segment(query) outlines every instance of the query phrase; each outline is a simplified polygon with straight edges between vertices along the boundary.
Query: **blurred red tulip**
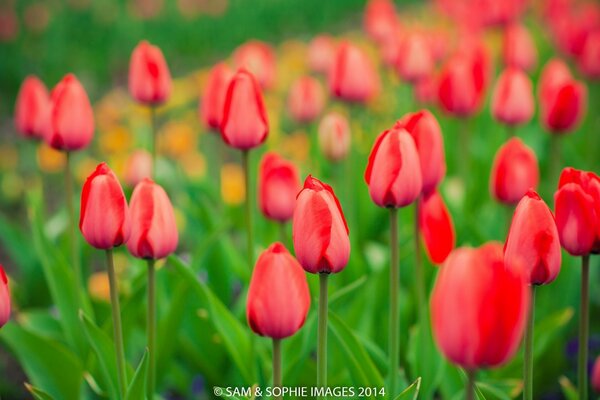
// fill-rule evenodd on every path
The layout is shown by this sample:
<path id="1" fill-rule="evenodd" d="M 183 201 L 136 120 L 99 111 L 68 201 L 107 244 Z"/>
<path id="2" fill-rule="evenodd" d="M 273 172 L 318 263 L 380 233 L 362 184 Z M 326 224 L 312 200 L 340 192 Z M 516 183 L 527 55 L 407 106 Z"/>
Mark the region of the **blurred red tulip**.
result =
<path id="1" fill-rule="evenodd" d="M 562 247 L 573 256 L 581 256 L 600 252 L 600 178 L 594 173 L 574 169 L 569 167 L 564 169 L 561 174 L 557 191 L 554 196 L 556 221 Z"/>
<path id="2" fill-rule="evenodd" d="M 11 302 L 10 291 L 8 283 L 8 279 L 4 269 L 2 265 L 0 265 L 0 327 L 4 326 L 10 318 L 11 310 Z"/>
<path id="3" fill-rule="evenodd" d="M 260 162 L 258 186 L 258 202 L 261 210 L 265 217 L 276 221 L 285 222 L 292 218 L 296 202 L 296 197 L 300 190 L 301 186 L 297 167 L 291 162 L 284 159 L 274 152 L 266 152 Z"/>
<path id="4" fill-rule="evenodd" d="M 438 83 L 438 94 L 440 103 L 444 110 L 459 117 L 467 117 L 477 112 L 482 102 L 487 79 L 487 64 L 483 65 L 482 60 L 478 61 L 474 58 L 464 54 L 453 57 L 446 63 L 441 72 Z"/>
<path id="5" fill-rule="evenodd" d="M 219 131 L 221 121 L 223 114 L 225 99 L 228 87 L 233 74 L 230 68 L 224 63 L 218 63 L 212 68 L 202 95 L 200 103 L 200 118 L 204 126 L 217 132 Z"/>
<path id="6" fill-rule="evenodd" d="M 437 264 L 443 263 L 447 257 L 454 248 L 456 241 L 456 236 L 453 222 L 450 214 L 442 197 L 436 189 L 434 191 L 419 198 L 418 211 L 418 217 L 419 229 L 423 238 L 427 256 L 432 263 Z"/>
<path id="7" fill-rule="evenodd" d="M 162 52 L 159 48 L 144 40 L 139 43 L 133 51 L 131 57 L 129 67 L 129 91 L 132 97 L 137 101 L 144 104 L 155 105 L 165 102 L 170 97 L 172 82 L 170 72 Z"/>
<path id="8" fill-rule="evenodd" d="M 298 195 L 293 217 L 293 240 L 296 256 L 304 269 L 310 273 L 336 273 L 341 271 L 348 263 L 350 252 L 349 230 L 339 202 L 330 186 L 309 175 L 304 183 L 304 187 Z"/>
<path id="9" fill-rule="evenodd" d="M 19 33 L 19 19 L 17 14 L 13 7 L 0 7 L 0 42 L 11 42 L 17 38 Z"/>
<path id="10" fill-rule="evenodd" d="M 600 28 L 600 6 L 594 2 L 582 2 L 569 4 L 561 13 L 556 15 L 548 21 L 556 43 L 560 50 L 568 55 L 577 57 L 581 55 L 588 37 L 591 33 Z"/>
<path id="11" fill-rule="evenodd" d="M 561 264 L 561 251 L 560 242 L 554 216 L 546 204 L 535 191 L 531 190 L 519 201 L 514 213 L 504 250 L 505 265 L 520 266 L 524 268 L 526 281 L 532 285 L 543 285 L 551 283 L 559 275 Z"/>
<path id="12" fill-rule="evenodd" d="M 540 111 L 542 122 L 545 128 L 552 133 L 559 134 L 564 134 L 573 131 L 577 126 L 585 114 L 587 109 L 587 88 L 583 83 L 573 80 L 568 81 L 568 82 L 555 86 L 553 91 L 551 91 L 548 97 L 540 98 Z"/>
<path id="13" fill-rule="evenodd" d="M 579 57 L 578 62 L 580 71 L 587 77 L 591 79 L 600 79 L 600 29 L 599 29 L 587 36 L 581 55 Z"/>
<path id="14" fill-rule="evenodd" d="M 276 74 L 276 64 L 274 52 L 270 45 L 260 41 L 253 40 L 245 43 L 238 47 L 234 53 L 233 58 L 236 69 L 245 69 L 252 73 L 263 89 L 268 89 L 272 88 L 275 82 Z"/>
<path id="15" fill-rule="evenodd" d="M 374 41 L 381 42 L 396 31 L 399 23 L 394 4 L 391 0 L 369 0 L 365 9 L 363 24 L 366 32 Z"/>
<path id="16" fill-rule="evenodd" d="M 145 259 L 159 259 L 167 256 L 176 250 L 178 243 L 178 234 L 173 207 L 164 189 L 150 179 L 146 178 L 135 187 L 130 200 L 131 234 L 127 243 L 128 250 L 135 257 Z"/>
<path id="17" fill-rule="evenodd" d="M 502 54 L 504 65 L 508 67 L 512 67 L 521 69 L 525 71 L 531 71 L 537 64 L 537 50 L 534 42 L 529 32 L 525 26 L 518 24 L 513 24 L 505 28 L 502 47 Z"/>
<path id="18" fill-rule="evenodd" d="M 407 114 L 396 123 L 395 128 L 400 129 L 405 129 L 413 138 L 418 153 L 422 178 L 422 193 L 427 194 L 434 191 L 445 175 L 446 171 L 446 167 L 443 136 L 438 122 L 434 115 L 427 110 L 420 110 L 422 111 Z"/>
<path id="19" fill-rule="evenodd" d="M 282 244 L 277 242 L 273 244 L 259 256 L 253 271 L 248 293 L 246 312 L 248 323 L 251 329 L 260 336 L 265 336 L 275 339 L 281 339 L 291 336 L 303 326 L 310 307 L 310 294 L 305 273 L 299 263 L 287 250 Z"/>
<path id="20" fill-rule="evenodd" d="M 43 138 L 44 134 L 44 129 L 48 116 L 50 104 L 50 98 L 45 85 L 35 76 L 29 75 L 23 82 L 19 91 L 15 108 L 15 115 L 14 120 L 17 131 L 27 138 Z"/>
<path id="21" fill-rule="evenodd" d="M 383 132 L 376 140 L 369 157 L 365 178 L 372 201 L 377 205 L 381 207 L 401 208 L 413 203 L 421 194 L 423 186 L 419 155 L 414 140 L 405 129 L 395 127 Z"/>
<path id="22" fill-rule="evenodd" d="M 329 75 L 329 88 L 331 93 L 335 96 L 347 101 L 354 102 L 366 102 L 376 96 L 379 90 L 379 77 L 377 72 L 371 61 L 361 49 L 348 42 L 343 42 L 338 48 L 334 63 Z"/>
<path id="23" fill-rule="evenodd" d="M 351 135 L 349 123 L 346 117 L 336 112 L 330 112 L 323 117 L 319 125 L 318 131 L 319 139 L 319 146 L 324 156 L 329 160 L 335 162 L 343 160 L 347 155 L 350 149 L 351 143 Z"/>
<path id="24" fill-rule="evenodd" d="M 593 372 L 592 370 L 591 384 L 593 389 L 596 393 L 600 393 L 600 356 L 597 357 L 594 363 Z"/>
<path id="25" fill-rule="evenodd" d="M 529 189 L 536 189 L 539 182 L 539 170 L 537 158 L 533 150 L 523 143 L 519 138 L 513 137 L 500 147 L 495 156 L 490 179 L 490 190 L 494 198 L 500 202 L 509 205 L 517 204 Z"/>
<path id="26" fill-rule="evenodd" d="M 124 180 L 127 186 L 134 187 L 145 178 L 151 178 L 152 174 L 152 158 L 150 153 L 145 150 L 135 150 L 128 158 L 125 165 Z"/>
<path id="27" fill-rule="evenodd" d="M 55 87 L 52 91 L 48 117 L 46 121 L 44 136 L 48 145 L 58 150 L 69 151 L 79 150 L 88 146 L 92 139 L 94 134 L 94 114 L 87 93 L 81 84 L 74 75 L 68 73 Z"/>
<path id="28" fill-rule="evenodd" d="M 508 67 L 499 77 L 493 90 L 491 104 L 492 115 L 497 121 L 510 126 L 522 125 L 530 121 L 534 114 L 535 108 L 535 103 L 532 83 L 528 76 L 521 70 L 513 67 Z"/>
<path id="29" fill-rule="evenodd" d="M 261 90 L 259 85 L 252 74 L 243 69 L 237 71 L 231 80 L 227 90 L 224 106 L 223 116 L 220 127 L 222 139 L 230 146 L 242 150 L 248 150 L 258 146 L 266 140 L 268 133 L 268 124 L 267 115 Z"/>
<path id="30" fill-rule="evenodd" d="M 101 163 L 87 179 L 82 189 L 79 227 L 83 236 L 90 245 L 96 248 L 105 250 L 119 246 L 128 240 L 131 230 L 129 212 L 126 199 L 119 181 L 116 176 L 106 163 Z"/>
<path id="31" fill-rule="evenodd" d="M 431 319 L 433 335 L 438 346 L 450 361 L 468 370 L 493 367 L 504 364 L 513 357 L 519 346 L 524 330 L 530 303 L 530 291 L 521 275 L 512 268 L 506 268 L 503 258 L 502 247 L 499 243 L 489 243 L 476 249 L 464 247 L 452 251 L 441 268 L 431 296 Z"/>
<path id="32" fill-rule="evenodd" d="M 399 43 L 397 51 L 395 64 L 397 72 L 401 79 L 413 84 L 426 77 L 432 73 L 434 66 L 434 61 L 432 52 L 426 39 L 422 34 L 416 32 L 406 33 Z"/>
<path id="33" fill-rule="evenodd" d="M 384 65 L 391 68 L 396 69 L 396 62 L 397 62 L 400 45 L 402 38 L 401 32 L 397 32 L 388 36 L 378 44 L 378 48 L 380 56 Z"/>
<path id="34" fill-rule="evenodd" d="M 317 79 L 309 76 L 304 76 L 295 81 L 292 85 L 288 97 L 287 102 L 289 113 L 296 122 L 303 123 L 311 122 L 321 113 L 325 105 L 325 94 L 321 84 Z"/>
<path id="35" fill-rule="evenodd" d="M 336 52 L 336 44 L 333 38 L 328 35 L 319 35 L 314 37 L 310 43 L 308 49 L 308 64 L 311 71 L 319 73 L 327 74 L 333 64 Z"/>
<path id="36" fill-rule="evenodd" d="M 434 74 L 430 74 L 430 75 L 420 80 L 415 84 L 414 89 L 414 94 L 415 100 L 419 103 L 423 105 L 437 105 L 438 97 L 438 77 Z"/>
<path id="37" fill-rule="evenodd" d="M 550 98 L 557 88 L 572 80 L 572 76 L 568 66 L 567 66 L 565 62 L 560 59 L 555 58 L 548 61 L 542 70 L 538 84 L 538 97 L 541 99 L 546 99 Z"/>

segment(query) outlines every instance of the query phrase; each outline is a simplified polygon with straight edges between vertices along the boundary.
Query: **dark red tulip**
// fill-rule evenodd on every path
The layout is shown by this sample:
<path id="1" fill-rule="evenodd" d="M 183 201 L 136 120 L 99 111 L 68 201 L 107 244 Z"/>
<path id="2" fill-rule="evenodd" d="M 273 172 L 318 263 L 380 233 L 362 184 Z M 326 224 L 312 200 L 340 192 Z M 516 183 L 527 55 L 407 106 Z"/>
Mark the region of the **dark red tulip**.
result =
<path id="1" fill-rule="evenodd" d="M 301 188 L 299 176 L 297 167 L 291 162 L 283 159 L 278 154 L 271 152 L 267 152 L 262 158 L 259 169 L 258 192 L 258 202 L 261 210 L 265 217 L 278 221 L 285 222 L 292 218 L 296 202 L 296 197 Z"/>
<path id="2" fill-rule="evenodd" d="M 433 264 L 442 264 L 454 248 L 456 242 L 456 238 L 454 226 L 451 216 L 441 195 L 436 190 L 419 198 L 418 212 L 418 217 L 419 229 L 423 238 L 427 256 Z"/>
<path id="3" fill-rule="evenodd" d="M 296 122 L 303 123 L 312 122 L 322 111 L 325 105 L 325 94 L 321 84 L 317 79 L 309 76 L 305 76 L 300 78 L 293 83 L 289 92 L 287 104 L 289 113 Z"/>
<path id="4" fill-rule="evenodd" d="M 566 83 L 572 81 L 572 76 L 568 66 L 567 66 L 565 62 L 556 58 L 547 62 L 541 73 L 538 85 L 538 97 L 541 99 L 549 99 L 557 89 Z"/>
<path id="5" fill-rule="evenodd" d="M 356 46 L 348 42 L 342 42 L 338 48 L 334 62 L 329 74 L 329 87 L 330 91 L 334 96 L 350 102 L 367 102 L 377 95 L 379 88 L 379 77 L 377 72 L 371 61 L 363 51 Z"/>
<path id="6" fill-rule="evenodd" d="M 155 105 L 165 102 L 170 97 L 172 83 L 169 69 L 162 52 L 158 47 L 153 45 L 146 41 L 141 41 L 132 52 L 129 68 L 129 91 L 132 97 L 137 101 L 144 104 Z"/>
<path id="7" fill-rule="evenodd" d="M 401 79 L 414 84 L 420 80 L 428 76 L 433 72 L 434 64 L 433 54 L 425 37 L 421 34 L 417 32 L 412 32 L 404 35 L 397 50 L 395 66 L 397 72 Z"/>
<path id="8" fill-rule="evenodd" d="M 11 310 L 11 302 L 10 291 L 7 276 L 2 265 L 0 265 L 0 327 L 4 326 L 10 318 Z"/>
<path id="9" fill-rule="evenodd" d="M 505 28 L 503 39 L 502 50 L 503 61 L 505 66 L 510 67 L 518 68 L 525 71 L 531 71 L 537 64 L 537 50 L 534 42 L 529 32 L 524 25 L 517 24 L 513 24 Z"/>
<path id="10" fill-rule="evenodd" d="M 233 73 L 226 63 L 218 63 L 212 68 L 200 102 L 200 118 L 205 127 L 209 128 L 215 131 L 219 131 L 222 117 L 227 90 Z"/>
<path id="11" fill-rule="evenodd" d="M 274 52 L 270 45 L 261 41 L 253 40 L 243 44 L 236 49 L 233 56 L 235 67 L 238 69 L 246 69 L 254 76 L 263 89 L 268 89 L 274 86 L 276 75 L 276 65 Z"/>
<path id="12" fill-rule="evenodd" d="M 572 80 L 556 87 L 547 98 L 540 98 L 540 109 L 542 122 L 545 128 L 552 133 L 558 134 L 562 134 L 570 132 L 576 128 L 585 114 L 587 107 L 587 88 L 583 83 Z"/>
<path id="13" fill-rule="evenodd" d="M 581 54 L 578 59 L 579 70 L 587 77 L 591 79 L 600 79 L 600 28 L 587 37 Z"/>
<path id="14" fill-rule="evenodd" d="M 492 115 L 497 121 L 510 126 L 522 125 L 530 121 L 534 114 L 535 108 L 535 103 L 532 83 L 528 76 L 519 69 L 509 67 L 501 73 L 493 90 L 491 104 Z"/>
<path id="15" fill-rule="evenodd" d="M 43 138 L 44 134 L 44 129 L 48 116 L 50 104 L 50 98 L 45 85 L 35 76 L 30 75 L 24 80 L 20 88 L 15 107 L 15 115 L 14 120 L 15 126 L 18 132 L 27 138 Z"/>

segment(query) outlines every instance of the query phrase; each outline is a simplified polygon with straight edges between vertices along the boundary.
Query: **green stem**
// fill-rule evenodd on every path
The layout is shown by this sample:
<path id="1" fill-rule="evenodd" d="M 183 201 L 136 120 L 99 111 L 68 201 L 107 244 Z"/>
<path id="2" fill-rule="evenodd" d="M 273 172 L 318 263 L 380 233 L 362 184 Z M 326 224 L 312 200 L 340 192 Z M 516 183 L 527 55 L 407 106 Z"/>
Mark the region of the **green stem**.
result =
<path id="1" fill-rule="evenodd" d="M 458 150 L 459 160 L 459 171 L 460 177 L 463 182 L 465 189 L 465 193 L 467 193 L 467 187 L 468 171 L 470 159 L 469 127 L 469 119 L 465 118 L 461 118 L 461 123 L 459 129 L 459 140 L 458 144 L 459 148 Z"/>
<path id="2" fill-rule="evenodd" d="M 534 329 L 535 307 L 535 299 L 536 287 L 534 284 L 531 288 L 531 302 L 525 336 L 524 382 L 523 399 L 526 400 L 533 400 L 533 339 Z"/>
<path id="3" fill-rule="evenodd" d="M 281 343 L 281 339 L 273 339 L 273 355 L 272 353 L 273 359 L 272 361 L 273 365 L 273 387 L 282 387 L 282 364 Z M 276 396 L 275 399 L 280 399 L 280 396 Z"/>
<path id="4" fill-rule="evenodd" d="M 424 272 L 423 268 L 419 224 L 419 199 L 417 199 L 414 206 L 415 213 L 414 218 L 414 231 L 415 253 L 415 275 L 418 305 L 418 310 L 420 317 L 426 304 L 426 296 Z"/>
<path id="5" fill-rule="evenodd" d="M 466 400 L 474 400 L 475 398 L 475 383 L 476 371 L 474 370 L 468 370 L 466 371 L 467 375 L 467 384 L 465 390 L 465 396 Z"/>
<path id="6" fill-rule="evenodd" d="M 581 296 L 579 330 L 579 343 L 578 366 L 578 375 L 579 399 L 588 399 L 588 375 L 587 371 L 588 357 L 589 313 L 589 255 L 582 256 Z"/>
<path id="7" fill-rule="evenodd" d="M 156 172 L 157 150 L 157 141 L 158 131 L 156 107 L 154 106 L 150 106 L 150 112 L 152 141 L 151 145 L 152 167 L 152 178 L 156 181 Z"/>
<path id="8" fill-rule="evenodd" d="M 390 296 L 389 305 L 390 309 L 389 322 L 389 371 L 390 385 L 389 392 L 390 398 L 396 397 L 396 384 L 397 370 L 399 366 L 399 306 L 398 302 L 400 281 L 399 274 L 399 254 L 398 231 L 398 210 L 394 208 L 390 208 L 390 252 L 391 258 L 389 283 Z"/>
<path id="9" fill-rule="evenodd" d="M 77 229 L 77 225 L 73 200 L 73 177 L 71 153 L 66 151 L 65 180 L 65 189 L 66 203 L 68 211 L 69 223 L 69 245 L 71 253 L 71 260 L 75 278 L 78 303 L 82 306 L 83 300 L 82 290 L 83 284 L 81 265 L 78 252 L 76 229 Z"/>
<path id="10" fill-rule="evenodd" d="M 147 392 L 148 398 L 152 399 L 155 391 L 156 347 L 156 311 L 155 274 L 155 259 L 148 259 L 148 300 L 147 304 L 148 308 L 147 313 L 147 341 L 149 356 L 149 361 L 147 381 Z"/>
<path id="11" fill-rule="evenodd" d="M 551 134 L 550 137 L 550 182 L 556 182 L 559 178 L 561 163 L 561 156 L 560 139 L 559 135 Z"/>
<path id="12" fill-rule="evenodd" d="M 283 221 L 282 220 L 279 224 L 279 232 L 280 240 L 282 244 L 287 247 L 288 237 L 286 229 L 286 223 Z"/>
<path id="13" fill-rule="evenodd" d="M 318 316 L 318 334 L 317 357 L 317 387 L 327 387 L 327 332 L 328 310 L 328 273 L 320 273 L 319 276 L 320 284 Z"/>
<path id="14" fill-rule="evenodd" d="M 109 248 L 106 252 L 106 257 L 109 282 L 111 305 L 112 309 L 113 329 L 118 376 L 118 381 L 121 397 L 124 398 L 126 393 L 126 389 L 128 384 L 126 374 L 126 368 L 122 330 L 121 314 L 119 302 L 119 297 L 117 279 L 116 280 L 113 258 L 113 250 Z"/>
<path id="15" fill-rule="evenodd" d="M 245 209 L 246 217 L 247 239 L 247 258 L 249 269 L 252 270 L 254 265 L 253 231 L 252 226 L 252 201 L 250 179 L 250 170 L 249 151 L 245 149 L 242 154 L 244 173 L 244 178 L 246 194 Z"/>
<path id="16" fill-rule="evenodd" d="M 515 136 L 516 132 L 516 126 L 506 125 L 507 138 L 510 139 Z"/>

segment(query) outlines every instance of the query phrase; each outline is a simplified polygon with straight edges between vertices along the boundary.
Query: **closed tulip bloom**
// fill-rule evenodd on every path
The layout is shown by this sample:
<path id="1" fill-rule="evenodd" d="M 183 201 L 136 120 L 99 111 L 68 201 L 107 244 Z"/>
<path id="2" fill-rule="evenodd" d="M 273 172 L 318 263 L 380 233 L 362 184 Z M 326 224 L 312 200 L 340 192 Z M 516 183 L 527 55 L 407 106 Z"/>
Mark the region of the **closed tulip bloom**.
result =
<path id="1" fill-rule="evenodd" d="M 532 84 L 530 79 L 525 73 L 518 69 L 508 67 L 499 77 L 493 91 L 491 103 L 492 116 L 498 121 L 509 126 L 514 126 L 524 124 L 530 121 L 533 116 L 535 109 L 535 103 Z"/>
<path id="2" fill-rule="evenodd" d="M 335 57 L 336 49 L 336 44 L 333 38 L 328 35 L 319 35 L 312 39 L 308 48 L 308 64 L 311 71 L 319 73 L 327 74 L 332 66 Z"/>
<path id="3" fill-rule="evenodd" d="M 532 285 L 543 285 L 551 283 L 559 275 L 561 264 L 561 251 L 560 242 L 554 216 L 548 207 L 535 191 L 531 190 L 520 201 L 515 210 L 506 242 L 504 251 L 505 263 L 509 265 L 521 265 L 524 269 L 526 281 Z M 518 263 L 519 259 L 523 263 Z"/>
<path id="4" fill-rule="evenodd" d="M 325 104 L 325 93 L 319 81 L 309 76 L 305 76 L 295 81 L 292 85 L 288 96 L 287 103 L 289 113 L 296 122 L 305 123 L 312 121 L 322 112 Z"/>
<path id="5" fill-rule="evenodd" d="M 11 302 L 10 293 L 7 276 L 2 265 L 0 265 L 0 327 L 4 326 L 10 318 L 11 308 Z"/>
<path id="6" fill-rule="evenodd" d="M 242 150 L 248 150 L 258 146 L 266 140 L 268 133 L 268 124 L 267 115 L 261 90 L 259 85 L 251 73 L 242 69 L 235 74 L 232 79 L 227 90 L 224 107 L 223 116 L 221 124 L 221 135 L 224 140 L 229 146 Z"/>
<path id="7" fill-rule="evenodd" d="M 456 241 L 456 237 L 455 230 L 452 218 L 441 195 L 436 190 L 419 198 L 418 215 L 419 230 L 424 240 L 425 250 L 430 261 L 435 264 L 439 264 L 443 263 L 454 248 Z"/>
<path id="8" fill-rule="evenodd" d="M 404 80 L 413 84 L 431 74 L 434 67 L 434 61 L 432 52 L 427 41 L 423 35 L 419 33 L 414 32 L 406 34 L 399 44 L 396 57 L 396 70 L 399 76 Z"/>
<path id="9" fill-rule="evenodd" d="M 415 143 L 419 157 L 422 180 L 422 193 L 427 194 L 433 191 L 441 181 L 445 175 L 446 171 L 446 167 L 443 136 L 438 122 L 434 115 L 427 110 L 423 110 L 415 113 L 409 113 L 396 123 L 395 127 L 405 129 L 412 137 Z"/>
<path id="10" fill-rule="evenodd" d="M 79 227 L 86 241 L 95 248 L 106 250 L 119 246 L 128 240 L 131 229 L 129 212 L 126 199 L 118 179 L 106 163 L 101 163 L 86 180 L 82 190 Z"/>
<path id="11" fill-rule="evenodd" d="M 394 4 L 391 0 L 369 0 L 365 9 L 363 24 L 366 32 L 375 42 L 382 42 L 391 34 L 396 31 L 397 27 L 399 24 Z"/>
<path id="12" fill-rule="evenodd" d="M 301 188 L 299 176 L 297 167 L 290 161 L 285 160 L 275 153 L 269 152 L 262 157 L 259 169 L 258 192 L 258 201 L 261 211 L 267 218 L 278 221 L 283 222 L 287 221 L 292 218 L 296 202 L 296 197 Z"/>
<path id="13" fill-rule="evenodd" d="M 585 113 L 587 108 L 587 91 L 586 86 L 582 83 L 571 79 L 570 81 L 559 86 L 546 98 L 540 98 L 540 104 L 541 116 L 542 122 L 545 128 L 552 133 L 559 134 L 563 134 L 572 131 L 579 124 Z"/>
<path id="14" fill-rule="evenodd" d="M 319 146 L 324 156 L 329 160 L 334 162 L 338 162 L 346 158 L 351 146 L 351 135 L 349 123 L 346 117 L 336 112 L 331 112 L 324 116 L 319 125 L 318 130 Z"/>
<path id="15" fill-rule="evenodd" d="M 503 38 L 502 51 L 504 66 L 517 68 L 526 71 L 531 71 L 537 65 L 537 50 L 534 42 L 528 30 L 523 25 L 517 24 L 512 24 L 505 29 Z"/>
<path id="16" fill-rule="evenodd" d="M 371 61 L 361 49 L 354 45 L 348 42 L 343 42 L 338 48 L 334 62 L 329 74 L 329 88 L 331 93 L 335 96 L 344 100 L 352 102 L 366 102 L 375 97 L 379 90 L 379 77 L 377 72 Z"/>
<path id="17" fill-rule="evenodd" d="M 587 38 L 581 54 L 578 59 L 579 70 L 587 77 L 591 79 L 600 79 L 600 27 L 596 31 L 590 34 Z"/>
<path id="18" fill-rule="evenodd" d="M 129 91 L 132 97 L 138 102 L 149 105 L 155 105 L 163 103 L 169 98 L 171 91 L 172 81 L 169 69 L 162 52 L 157 46 L 152 45 L 146 41 L 141 41 L 132 52 L 129 67 Z"/>
<path id="19" fill-rule="evenodd" d="M 455 250 L 448 256 L 438 275 L 431 297 L 431 320 L 434 339 L 444 355 L 452 362 L 468 370 L 500 366 L 512 358 L 518 349 L 524 330 L 530 303 L 530 292 L 523 278 L 515 268 L 504 266 L 502 247 L 499 243 L 489 243 L 479 248 L 462 247 Z"/>
<path id="20" fill-rule="evenodd" d="M 81 84 L 74 75 L 68 73 L 55 87 L 51 93 L 51 97 L 50 108 L 44 134 L 46 143 L 55 149 L 65 151 L 72 151 L 81 149 L 87 147 L 93 138 L 94 132 L 94 114 L 87 93 Z"/>
<path id="21" fill-rule="evenodd" d="M 336 273 L 341 271 L 346 265 L 349 259 L 350 251 L 349 230 L 339 202 L 330 186 L 309 175 L 306 179 L 303 188 L 298 195 L 293 217 L 293 240 L 296 256 L 304 269 L 310 273 Z"/>
<path id="22" fill-rule="evenodd" d="M 480 93 L 473 72 L 473 66 L 469 59 L 460 57 L 454 57 L 446 63 L 441 72 L 438 81 L 438 95 L 440 104 L 445 111 L 460 117 L 466 117 L 475 113 L 479 107 L 480 97 Z"/>
<path id="23" fill-rule="evenodd" d="M 490 190 L 494 198 L 499 202 L 510 205 L 517 204 L 530 188 L 536 189 L 539 182 L 539 170 L 537 158 L 533 150 L 526 145 L 518 138 L 514 137 L 501 146 L 495 156 L 490 179 Z"/>
<path id="24" fill-rule="evenodd" d="M 371 151 L 365 175 L 365 180 L 369 188 L 369 192 L 372 200 L 375 204 L 381 207 L 397 208 L 404 207 L 414 202 L 422 192 L 423 185 L 419 155 L 413 139 L 405 129 L 399 128 L 393 128 L 383 132 L 377 139 Z"/>
<path id="25" fill-rule="evenodd" d="M 150 153 L 145 150 L 135 150 L 128 158 L 125 165 L 124 180 L 126 185 L 130 187 L 134 187 L 145 178 L 150 178 L 152 175 L 152 158 Z"/>
<path id="26" fill-rule="evenodd" d="M 549 99 L 556 90 L 559 87 L 572 80 L 572 76 L 568 66 L 566 65 L 564 61 L 555 58 L 549 61 L 544 67 L 541 73 L 538 85 L 538 95 L 539 99 Z"/>
<path id="27" fill-rule="evenodd" d="M 128 251 L 135 257 L 145 259 L 158 259 L 163 258 L 174 252 L 178 244 L 178 234 L 173 207 L 164 189 L 149 179 L 145 179 L 135 187 L 130 202 L 131 234 L 127 244 Z"/>
<path id="28" fill-rule="evenodd" d="M 43 138 L 45 125 L 47 120 L 50 103 L 49 95 L 45 85 L 35 76 L 28 76 L 23 82 L 19 91 L 15 108 L 15 117 L 14 119 L 16 130 L 26 138 Z"/>
<path id="29" fill-rule="evenodd" d="M 554 197 L 556 222 L 562 247 L 573 256 L 581 256 L 600 252 L 600 178 L 594 173 L 577 170 L 570 168 L 565 168 L 561 174 L 558 189 Z"/>
<path id="30" fill-rule="evenodd" d="M 595 360 L 593 370 L 592 372 L 591 383 L 593 389 L 596 393 L 600 393 L 600 356 Z"/>
<path id="31" fill-rule="evenodd" d="M 256 334 L 276 339 L 282 339 L 293 335 L 303 326 L 310 307 L 310 294 L 305 273 L 299 263 L 287 250 L 282 244 L 277 242 L 273 244 L 260 255 L 253 270 L 248 295 L 246 313 L 249 326 Z"/>
<path id="32" fill-rule="evenodd" d="M 220 127 L 227 90 L 233 73 L 226 63 L 217 63 L 211 70 L 200 103 L 200 118 L 205 127 L 218 132 Z"/>
<path id="33" fill-rule="evenodd" d="M 274 52 L 270 45 L 260 41 L 253 40 L 243 44 L 236 49 L 233 56 L 235 67 L 238 69 L 245 69 L 254 75 L 260 86 L 264 89 L 269 89 L 274 85 L 276 76 L 276 65 Z"/>

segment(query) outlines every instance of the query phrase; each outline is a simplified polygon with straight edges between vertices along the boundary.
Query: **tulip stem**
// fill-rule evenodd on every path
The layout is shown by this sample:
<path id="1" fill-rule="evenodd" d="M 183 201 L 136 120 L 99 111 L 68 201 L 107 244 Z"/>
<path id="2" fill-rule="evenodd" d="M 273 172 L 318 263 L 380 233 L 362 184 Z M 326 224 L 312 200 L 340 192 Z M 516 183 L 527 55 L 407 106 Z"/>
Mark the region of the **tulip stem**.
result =
<path id="1" fill-rule="evenodd" d="M 273 365 L 273 387 L 282 387 L 282 364 L 281 343 L 281 339 L 273 339 L 273 355 L 272 353 L 273 359 L 272 361 Z M 275 399 L 280 399 L 280 396 L 276 396 Z"/>
<path id="2" fill-rule="evenodd" d="M 415 253 L 415 275 L 418 304 L 418 311 L 420 317 L 426 304 L 426 298 L 425 281 L 422 260 L 421 246 L 419 224 L 419 199 L 417 199 L 414 206 L 415 213 L 414 218 L 414 231 Z M 423 323 L 422 318 L 420 323 Z"/>
<path id="3" fill-rule="evenodd" d="M 328 273 L 319 273 L 320 287 L 319 298 L 318 321 L 318 335 L 317 358 L 317 387 L 327 387 L 327 334 L 328 312 Z"/>
<path id="4" fill-rule="evenodd" d="M 461 120 L 461 125 L 459 129 L 459 152 L 457 153 L 459 156 L 459 174 L 464 186 L 466 193 L 467 191 L 467 183 L 469 164 L 471 155 L 470 154 L 469 131 L 469 121 L 466 117 Z"/>
<path id="5" fill-rule="evenodd" d="M 280 240 L 287 248 L 288 235 L 287 237 L 286 227 L 286 223 L 283 221 L 282 221 L 278 224 L 279 226 Z"/>
<path id="6" fill-rule="evenodd" d="M 389 392 L 390 399 L 396 397 L 396 383 L 397 371 L 399 364 L 399 307 L 398 301 L 399 293 L 399 271 L 398 226 L 398 210 L 395 208 L 390 208 L 390 251 L 391 258 L 389 286 L 390 284 L 390 300 L 389 305 L 390 309 L 389 322 L 389 380 L 390 383 Z"/>
<path id="7" fill-rule="evenodd" d="M 531 301 L 525 336 L 524 381 L 523 400 L 533 400 L 533 339 L 534 329 L 535 307 L 535 301 L 536 285 L 531 285 Z"/>
<path id="8" fill-rule="evenodd" d="M 126 374 L 124 348 L 122 330 L 121 313 L 120 309 L 118 287 L 114 266 L 112 249 L 106 249 L 106 256 L 107 266 L 109 281 L 110 295 L 112 311 L 113 327 L 113 332 L 115 344 L 115 348 L 118 376 L 118 381 L 121 397 L 121 398 L 125 398 L 126 390 L 128 384 Z"/>
<path id="9" fill-rule="evenodd" d="M 561 160 L 560 137 L 555 134 L 551 134 L 550 137 L 550 175 L 550 182 L 557 182 L 560 172 Z"/>
<path id="10" fill-rule="evenodd" d="M 587 370 L 588 358 L 589 312 L 589 254 L 582 257 L 581 296 L 579 330 L 579 343 L 578 366 L 579 399 L 588 399 L 588 374 Z"/>
<path id="11" fill-rule="evenodd" d="M 152 136 L 151 152 L 152 158 L 152 178 L 156 181 L 156 171 L 157 149 L 157 125 L 156 106 L 150 106 L 150 113 Z"/>
<path id="12" fill-rule="evenodd" d="M 251 194 L 250 175 L 250 171 L 249 150 L 243 150 L 242 154 L 244 173 L 244 177 L 246 196 L 245 206 L 247 235 L 247 257 L 249 269 L 252 270 L 254 265 L 253 237 L 252 220 L 252 207 L 251 202 L 252 198 Z"/>
<path id="13" fill-rule="evenodd" d="M 155 391 L 155 374 L 156 362 L 155 364 L 156 354 L 155 350 L 156 346 L 156 326 L 155 281 L 155 259 L 148 259 L 148 288 L 147 333 L 148 351 L 149 361 L 147 381 L 147 392 L 148 398 L 152 399 Z"/>
<path id="14" fill-rule="evenodd" d="M 475 398 L 475 385 L 476 371 L 474 370 L 468 370 L 466 371 L 467 375 L 467 385 L 465 391 L 465 396 L 466 400 L 474 400 Z"/>
<path id="15" fill-rule="evenodd" d="M 79 304 L 83 303 L 82 287 L 83 283 L 82 277 L 81 264 L 78 255 L 76 228 L 76 224 L 75 209 L 73 201 L 73 181 L 72 160 L 70 152 L 66 152 L 65 179 L 65 187 L 66 203 L 68 211 L 69 221 L 69 245 L 71 253 L 72 269 L 73 267 L 75 281 L 76 293 Z"/>

